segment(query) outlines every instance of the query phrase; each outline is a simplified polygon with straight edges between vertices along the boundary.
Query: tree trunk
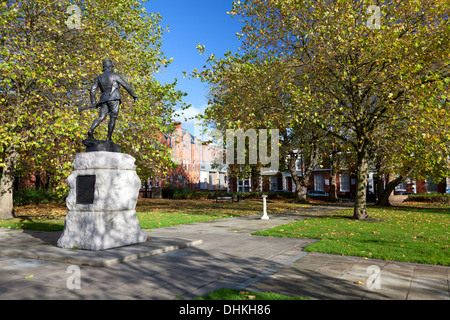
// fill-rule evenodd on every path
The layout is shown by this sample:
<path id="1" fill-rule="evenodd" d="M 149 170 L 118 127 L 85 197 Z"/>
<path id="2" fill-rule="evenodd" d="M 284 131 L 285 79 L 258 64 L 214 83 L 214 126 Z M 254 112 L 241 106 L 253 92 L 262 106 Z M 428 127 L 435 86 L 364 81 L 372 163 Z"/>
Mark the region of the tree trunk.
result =
<path id="1" fill-rule="evenodd" d="M 379 202 L 384 192 L 386 184 L 385 181 L 386 179 L 384 175 L 385 174 L 380 171 L 378 171 L 378 180 L 376 186 L 376 191 L 377 203 Z"/>
<path id="2" fill-rule="evenodd" d="M 295 163 L 298 158 L 298 155 L 295 155 L 294 152 L 290 152 L 290 156 L 288 162 L 288 168 L 295 184 L 295 201 L 301 203 L 305 203 L 307 199 L 307 188 L 309 184 L 309 179 L 311 174 L 314 169 L 318 164 L 319 159 L 318 152 L 318 148 L 314 143 L 310 147 L 308 163 L 301 177 L 297 175 Z"/>
<path id="3" fill-rule="evenodd" d="M 367 211 L 366 204 L 366 193 L 369 175 L 368 154 L 366 150 L 356 152 L 358 157 L 357 164 L 357 176 L 356 187 L 355 202 L 353 219 L 364 220 L 368 220 L 369 218 Z"/>
<path id="4" fill-rule="evenodd" d="M 413 169 L 409 169 L 407 173 L 405 175 L 401 175 L 398 177 L 394 179 L 389 181 L 383 190 L 378 196 L 377 205 L 384 206 L 390 206 L 389 198 L 396 186 L 404 182 L 409 175 L 413 172 Z"/>
<path id="5" fill-rule="evenodd" d="M 250 191 L 257 192 L 262 192 L 262 189 L 260 183 L 260 179 L 261 175 L 260 173 L 261 171 L 260 166 L 256 165 L 250 165 L 251 167 L 251 176 L 252 190 Z"/>
<path id="6" fill-rule="evenodd" d="M 378 194 L 377 202 L 376 204 L 380 206 L 391 206 L 390 201 L 389 203 L 389 198 L 391 193 L 393 189 L 392 188 L 389 192 L 388 189 L 384 189 L 384 191 Z"/>
<path id="7" fill-rule="evenodd" d="M 6 150 L 5 162 L 4 160 L 5 166 L 0 169 L 0 220 L 11 219 L 16 217 L 14 213 L 13 200 L 14 178 L 15 166 L 18 156 L 18 154 L 13 146 Z"/>
<path id="8" fill-rule="evenodd" d="M 301 203 L 305 203 L 307 199 L 307 181 L 305 185 L 305 177 L 298 177 L 298 179 L 293 181 L 295 182 L 295 201 Z M 308 179 L 306 180 L 309 180 L 309 176 Z"/>
<path id="9" fill-rule="evenodd" d="M 297 175 L 295 163 L 297 159 L 292 153 L 288 161 L 288 168 L 295 186 L 294 193 L 295 191 L 295 201 L 301 203 L 306 203 L 307 183 L 305 186 L 305 175 L 300 176 L 300 177 Z M 309 175 L 308 178 L 309 180 Z"/>
<path id="10" fill-rule="evenodd" d="M 332 161 L 330 176 L 330 201 L 336 202 L 337 200 L 338 202 L 337 193 L 337 179 L 336 164 L 335 162 L 337 161 Z"/>

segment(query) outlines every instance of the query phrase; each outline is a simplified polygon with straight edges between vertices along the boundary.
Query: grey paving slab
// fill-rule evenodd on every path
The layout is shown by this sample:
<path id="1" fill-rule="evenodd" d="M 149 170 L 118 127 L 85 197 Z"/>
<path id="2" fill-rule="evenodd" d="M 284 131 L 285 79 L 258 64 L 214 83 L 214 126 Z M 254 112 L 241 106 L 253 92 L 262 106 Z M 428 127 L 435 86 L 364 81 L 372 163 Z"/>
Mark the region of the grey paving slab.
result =
<path id="1" fill-rule="evenodd" d="M 7 240 L 0 245 L 0 256 L 5 256 L 30 259 L 49 261 L 70 263 L 80 265 L 88 265 L 100 267 L 109 266 L 166 252 L 197 245 L 201 243 L 201 240 L 188 240 L 173 238 L 155 237 L 144 243 L 101 251 L 94 251 L 60 248 L 56 246 L 54 241 L 49 242 L 50 238 L 53 240 L 59 238 L 60 232 L 10 232 L 0 228 L 0 234 L 5 233 L 9 236 L 14 236 L 18 238 L 10 248 Z M 39 263 L 37 262 L 27 262 L 30 263 Z M 8 267 L 13 269 L 13 266 Z M 23 265 L 18 267 L 24 267 Z"/>
<path id="2" fill-rule="evenodd" d="M 268 291 L 297 296 L 301 296 L 312 299 L 339 300 L 355 299 L 360 300 L 421 300 L 425 299 L 436 300 L 450 300 L 450 293 L 448 285 L 448 275 L 449 267 L 385 261 L 352 257 L 342 257 L 316 253 L 307 255 L 293 263 L 290 267 L 282 269 L 278 272 L 255 283 L 246 289 L 258 291 Z M 370 279 L 376 274 L 367 268 L 374 266 L 377 271 L 378 286 Z M 425 269 L 432 276 L 425 278 Z M 414 273 L 417 279 L 412 278 Z M 340 259 L 341 263 L 337 264 Z"/>
<path id="3" fill-rule="evenodd" d="M 222 287 L 261 291 L 269 291 L 315 299 L 352 299 L 389 300 L 440 299 L 449 300 L 449 280 L 450 268 L 321 254 L 308 254 L 301 249 L 317 240 L 305 239 L 260 237 L 249 235 L 255 231 L 270 228 L 314 216 L 326 214 L 340 208 L 333 206 L 303 208 L 301 213 L 290 212 L 274 215 L 269 212 L 270 220 L 261 220 L 259 216 L 225 219 L 202 223 L 148 230 L 149 240 L 146 244 L 96 252 L 64 249 L 64 254 L 54 246 L 58 237 L 57 233 L 34 232 L 0 229 L 0 299 L 105 300 L 188 300 Z M 380 289 L 369 289 L 368 283 L 370 265 L 379 268 Z M 69 285 L 74 273 L 68 272 L 71 265 L 79 267 L 80 287 L 71 289 Z M 16 254 L 20 250 L 27 252 L 28 256 Z M 170 248 L 149 253 L 153 249 Z"/>

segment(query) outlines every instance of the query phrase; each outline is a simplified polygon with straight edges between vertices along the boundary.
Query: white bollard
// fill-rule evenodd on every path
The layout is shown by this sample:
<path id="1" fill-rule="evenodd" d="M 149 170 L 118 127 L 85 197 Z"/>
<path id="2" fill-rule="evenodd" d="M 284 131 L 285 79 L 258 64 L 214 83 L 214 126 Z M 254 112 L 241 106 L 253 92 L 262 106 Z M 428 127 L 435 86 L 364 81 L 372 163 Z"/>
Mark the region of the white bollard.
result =
<path id="1" fill-rule="evenodd" d="M 261 219 L 265 220 L 269 219 L 268 214 L 267 216 L 266 201 L 267 195 L 262 195 L 263 201 L 263 217 L 262 215 Z"/>

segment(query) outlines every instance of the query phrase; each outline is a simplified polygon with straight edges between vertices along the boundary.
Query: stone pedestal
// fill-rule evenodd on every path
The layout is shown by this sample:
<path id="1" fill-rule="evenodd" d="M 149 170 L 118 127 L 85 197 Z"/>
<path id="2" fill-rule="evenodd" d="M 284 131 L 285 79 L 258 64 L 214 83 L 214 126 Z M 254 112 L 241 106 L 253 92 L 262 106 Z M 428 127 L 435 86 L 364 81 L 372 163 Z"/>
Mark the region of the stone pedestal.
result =
<path id="1" fill-rule="evenodd" d="M 270 219 L 269 218 L 268 214 L 267 216 L 267 212 L 266 201 L 267 195 L 262 195 L 263 201 L 263 217 L 262 215 L 261 219 L 266 220 Z"/>
<path id="2" fill-rule="evenodd" d="M 64 230 L 57 243 L 58 247 L 92 250 L 102 250 L 140 243 L 147 241 L 147 236 L 140 228 L 135 209 L 139 193 L 141 182 L 136 173 L 135 159 L 128 154 L 98 151 L 77 154 L 74 161 L 74 170 L 67 180 L 70 190 L 66 203 L 68 210 L 66 217 Z"/>
<path id="3" fill-rule="evenodd" d="M 111 141 L 107 141 L 97 140 L 93 138 L 89 138 L 85 140 L 83 140 L 83 143 L 86 147 L 86 152 L 94 152 L 103 151 L 114 152 L 121 153 L 120 148 L 118 145 Z"/>

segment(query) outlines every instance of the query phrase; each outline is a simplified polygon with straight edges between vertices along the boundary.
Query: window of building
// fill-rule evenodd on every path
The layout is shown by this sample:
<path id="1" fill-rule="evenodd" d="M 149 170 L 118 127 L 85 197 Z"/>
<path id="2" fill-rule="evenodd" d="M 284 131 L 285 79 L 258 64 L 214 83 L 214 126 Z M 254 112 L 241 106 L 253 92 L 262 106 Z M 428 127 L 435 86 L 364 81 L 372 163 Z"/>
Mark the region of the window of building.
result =
<path id="1" fill-rule="evenodd" d="M 350 179 L 349 174 L 340 174 L 340 192 L 350 192 Z"/>
<path id="2" fill-rule="evenodd" d="M 437 193 L 438 191 L 438 186 L 434 181 L 432 177 L 428 177 L 426 183 L 426 189 L 428 193 Z"/>
<path id="3" fill-rule="evenodd" d="M 302 170 L 301 169 L 301 162 L 300 160 L 296 160 L 295 165 L 295 167 L 296 171 Z"/>
<path id="4" fill-rule="evenodd" d="M 406 191 L 407 184 L 405 183 L 407 182 L 404 182 L 399 184 L 395 187 L 395 191 Z"/>
<path id="5" fill-rule="evenodd" d="M 278 186 L 278 177 L 276 176 L 272 177 L 271 178 L 271 191 L 282 189 L 282 185 L 280 189 Z"/>
<path id="6" fill-rule="evenodd" d="M 237 186 L 238 192 L 250 192 L 251 188 L 251 179 L 249 178 L 247 179 L 238 179 L 237 182 Z"/>
<path id="7" fill-rule="evenodd" d="M 321 174 L 317 174 L 315 175 L 314 176 L 314 189 L 320 191 L 324 191 L 324 176 Z"/>

